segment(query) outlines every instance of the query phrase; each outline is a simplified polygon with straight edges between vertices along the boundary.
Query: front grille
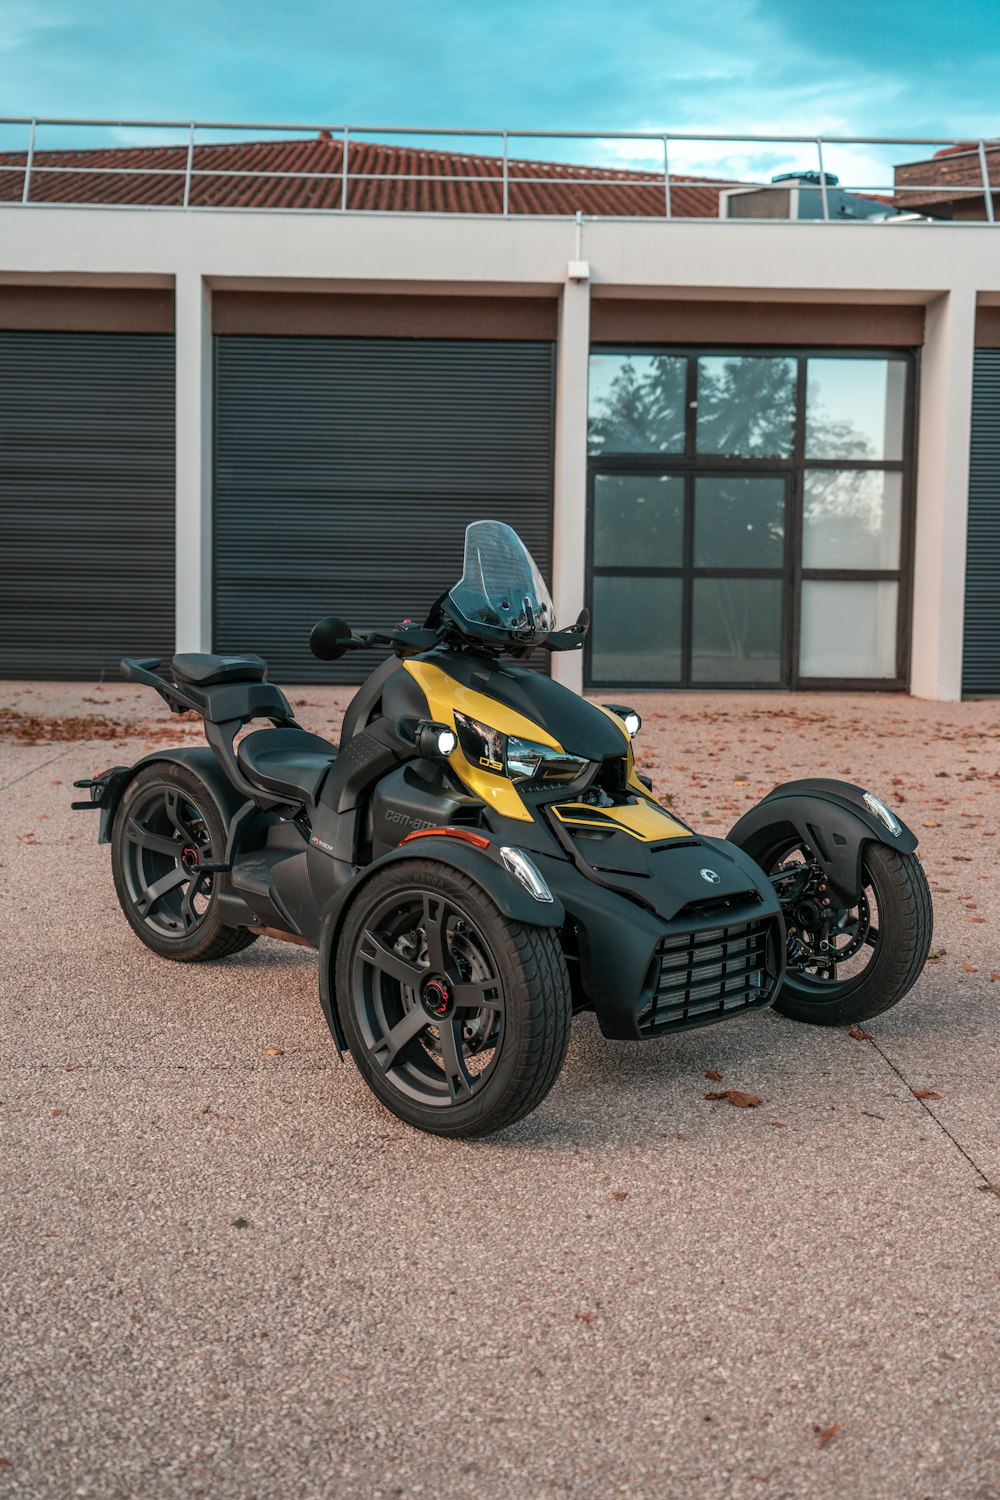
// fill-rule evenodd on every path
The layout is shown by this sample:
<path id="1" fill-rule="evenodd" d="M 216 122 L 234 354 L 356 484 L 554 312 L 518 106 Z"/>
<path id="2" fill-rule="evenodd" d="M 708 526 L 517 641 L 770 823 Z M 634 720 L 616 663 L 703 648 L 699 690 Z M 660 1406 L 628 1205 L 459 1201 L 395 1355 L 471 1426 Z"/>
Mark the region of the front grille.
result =
<path id="1" fill-rule="evenodd" d="M 636 1018 L 640 1035 L 647 1037 L 717 1018 L 768 1001 L 774 978 L 768 972 L 767 959 L 769 920 L 759 920 L 667 935 L 656 948 L 658 968 L 655 990 Z"/>

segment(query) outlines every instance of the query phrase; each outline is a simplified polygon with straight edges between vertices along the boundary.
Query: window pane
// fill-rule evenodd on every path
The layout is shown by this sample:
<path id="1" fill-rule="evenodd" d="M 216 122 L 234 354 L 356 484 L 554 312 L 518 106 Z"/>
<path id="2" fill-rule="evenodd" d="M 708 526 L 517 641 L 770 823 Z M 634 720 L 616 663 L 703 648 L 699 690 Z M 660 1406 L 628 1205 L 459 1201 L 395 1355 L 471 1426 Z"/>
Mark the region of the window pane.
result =
<path id="1" fill-rule="evenodd" d="M 803 568 L 895 569 L 899 568 L 902 482 L 901 473 L 872 470 L 811 470 L 805 474 L 803 524 Z"/>
<path id="2" fill-rule="evenodd" d="M 788 456 L 792 453 L 796 386 L 796 360 L 761 356 L 726 357 L 714 356 L 698 359 L 697 452 L 732 456 L 773 457 Z"/>
<path id="3" fill-rule="evenodd" d="M 863 581 L 836 582 L 804 580 L 801 593 L 800 674 L 805 677 L 850 678 L 896 678 L 896 639 L 898 583 L 886 581 L 867 582 Z"/>
<path id="4" fill-rule="evenodd" d="M 784 553 L 785 483 L 780 477 L 733 477 L 697 478 L 695 492 L 694 566 L 699 567 L 781 567 Z"/>
<path id="5" fill-rule="evenodd" d="M 898 460 L 902 458 L 903 424 L 907 367 L 904 360 L 895 359 L 810 358 L 807 367 L 806 457 Z"/>
<path id="6" fill-rule="evenodd" d="M 779 681 L 781 676 L 782 609 L 783 584 L 780 579 L 722 579 L 694 579 L 693 591 L 692 682 L 770 683 Z"/>
<path id="7" fill-rule="evenodd" d="M 592 453 L 635 452 L 683 452 L 685 447 L 685 421 L 686 359 L 682 356 L 646 354 L 601 353 L 591 355 L 589 363 L 589 400 L 588 451 Z"/>
<path id="8" fill-rule="evenodd" d="M 602 475 L 595 475 L 593 542 L 593 561 L 596 566 L 615 566 L 680 567 L 683 560 L 684 480 L 678 476 L 651 475 Z"/>
<path id="9" fill-rule="evenodd" d="M 595 682 L 676 683 L 681 677 L 681 612 L 682 584 L 680 579 L 635 578 L 598 576 L 593 579 L 592 675 Z"/>

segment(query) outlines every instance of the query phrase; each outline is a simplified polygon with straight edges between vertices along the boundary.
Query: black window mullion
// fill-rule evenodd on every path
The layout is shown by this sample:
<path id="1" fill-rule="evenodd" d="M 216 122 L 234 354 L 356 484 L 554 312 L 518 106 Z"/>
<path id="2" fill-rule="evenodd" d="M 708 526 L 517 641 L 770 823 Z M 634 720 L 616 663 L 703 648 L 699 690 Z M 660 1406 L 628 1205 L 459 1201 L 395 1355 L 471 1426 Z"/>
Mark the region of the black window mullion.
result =
<path id="1" fill-rule="evenodd" d="M 800 570 L 802 581 L 900 581 L 902 572 L 898 569 L 885 569 L 812 568 Z"/>
<path id="2" fill-rule="evenodd" d="M 685 483 L 684 562 L 682 593 L 681 670 L 682 685 L 689 685 L 691 677 L 693 623 L 693 561 L 695 474 L 689 471 Z"/>
<path id="3" fill-rule="evenodd" d="M 693 461 L 697 455 L 697 357 L 689 353 L 687 360 L 685 406 L 685 456 Z"/>
<path id="4" fill-rule="evenodd" d="M 807 356 L 800 353 L 797 359 L 797 380 L 795 430 L 793 451 L 795 462 L 789 500 L 788 550 L 787 554 L 788 576 L 786 610 L 786 645 L 787 657 L 785 681 L 790 689 L 795 690 L 799 682 L 799 657 L 801 621 L 802 540 L 803 534 L 805 434 L 807 395 Z"/>

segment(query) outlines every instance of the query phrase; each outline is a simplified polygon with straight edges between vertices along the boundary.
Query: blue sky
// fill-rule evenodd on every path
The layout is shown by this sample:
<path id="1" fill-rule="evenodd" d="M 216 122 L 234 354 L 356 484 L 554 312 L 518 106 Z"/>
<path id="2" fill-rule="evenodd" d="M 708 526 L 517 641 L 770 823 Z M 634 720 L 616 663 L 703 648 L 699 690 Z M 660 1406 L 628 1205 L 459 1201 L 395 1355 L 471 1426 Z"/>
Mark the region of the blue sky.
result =
<path id="1" fill-rule="evenodd" d="M 646 130 L 963 137 L 1000 134 L 1000 4 L 995 0 L 722 0 L 638 0 L 382 0 L 370 5 L 307 1 L 279 8 L 266 0 L 132 0 L 0 0 L 0 106 L 5 114 L 389 124 L 491 128 L 613 131 Z M 675 147 L 674 169 L 748 176 L 804 164 L 800 148 Z M 521 154 L 642 165 L 649 147 L 610 142 L 574 148 L 525 142 Z M 859 184 L 879 175 L 879 151 L 832 152 L 826 166 Z"/>

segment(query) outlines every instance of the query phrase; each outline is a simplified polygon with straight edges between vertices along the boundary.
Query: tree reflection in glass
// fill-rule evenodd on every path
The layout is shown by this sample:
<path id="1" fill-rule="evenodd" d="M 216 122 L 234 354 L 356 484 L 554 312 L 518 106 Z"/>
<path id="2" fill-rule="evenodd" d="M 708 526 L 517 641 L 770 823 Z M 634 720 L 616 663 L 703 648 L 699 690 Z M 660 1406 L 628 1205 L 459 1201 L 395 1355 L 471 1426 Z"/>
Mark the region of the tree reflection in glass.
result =
<path id="1" fill-rule="evenodd" d="M 812 469 L 805 473 L 803 516 L 802 561 L 804 568 L 892 569 L 899 568 L 902 490 L 902 475 L 898 472 L 869 469 Z"/>
<path id="2" fill-rule="evenodd" d="M 759 356 L 711 356 L 698 359 L 697 444 L 698 453 L 750 457 L 788 457 L 793 451 L 797 374 L 795 359 Z"/>
<path id="3" fill-rule="evenodd" d="M 685 446 L 685 401 L 687 360 L 683 356 L 600 353 L 590 357 L 588 448 L 591 453 L 683 453 Z"/>

